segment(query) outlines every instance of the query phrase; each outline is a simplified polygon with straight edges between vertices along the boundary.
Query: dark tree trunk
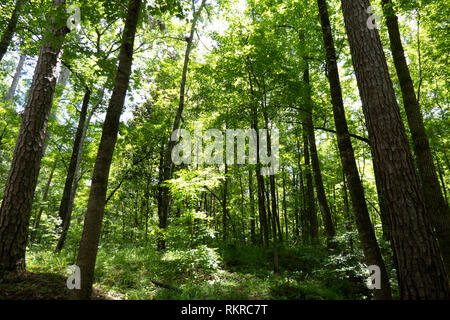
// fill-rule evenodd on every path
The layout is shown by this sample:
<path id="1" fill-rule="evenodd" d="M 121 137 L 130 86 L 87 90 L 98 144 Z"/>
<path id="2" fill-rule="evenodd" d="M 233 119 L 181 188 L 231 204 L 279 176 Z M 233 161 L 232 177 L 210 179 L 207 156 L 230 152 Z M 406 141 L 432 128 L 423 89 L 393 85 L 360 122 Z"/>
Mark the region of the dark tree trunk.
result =
<path id="1" fill-rule="evenodd" d="M 45 37 L 40 52 L 31 87 L 27 104 L 24 113 L 15 149 L 0 211 L 0 272 L 17 269 L 23 269 L 25 265 L 25 251 L 28 234 L 28 229 L 33 199 L 43 153 L 43 149 L 47 128 L 48 119 L 52 103 L 60 61 L 60 54 L 63 41 L 68 30 L 65 26 L 57 25 L 52 15 L 49 22 L 49 32 L 51 39 Z M 65 0 L 53 0 L 53 7 L 57 13 L 63 12 L 65 7 Z"/>
<path id="2" fill-rule="evenodd" d="M 286 241 L 290 240 L 289 239 L 288 222 L 287 204 L 286 197 L 286 177 L 284 168 L 283 166 L 282 175 L 282 180 L 283 178 L 282 184 L 283 198 L 282 202 L 284 215 L 285 225 Z"/>
<path id="3" fill-rule="evenodd" d="M 347 193 L 345 180 L 347 179 L 356 223 L 359 235 L 367 266 L 376 265 L 380 267 L 381 275 L 381 289 L 375 289 L 374 294 L 375 299 L 392 299 L 391 291 L 387 272 L 370 218 L 369 213 L 365 199 L 364 190 L 358 171 L 346 120 L 336 55 L 326 1 L 324 0 L 318 0 L 318 5 L 326 54 L 328 73 L 328 79 L 330 87 L 333 112 L 337 135 L 337 139 L 344 176 L 344 190 L 348 216 L 348 209 Z M 347 216 L 346 226 L 348 231 L 350 222 Z"/>
<path id="4" fill-rule="evenodd" d="M 258 212 L 260 224 L 260 238 L 263 239 L 264 245 L 267 249 L 269 246 L 269 228 L 267 220 L 266 209 L 265 204 L 264 179 L 261 173 L 261 169 L 260 158 L 259 154 L 260 146 L 258 119 L 258 103 L 254 102 L 252 105 L 252 129 L 254 129 L 256 133 L 257 159 L 256 172 L 258 204 Z M 248 58 L 247 60 L 249 69 L 248 73 L 251 97 L 254 97 L 255 95 L 251 73 L 252 66 Z"/>
<path id="5" fill-rule="evenodd" d="M 73 148 L 70 163 L 68 169 L 64 188 L 58 214 L 61 221 L 61 233 L 56 247 L 56 251 L 60 251 L 64 244 L 69 226 L 70 226 L 71 215 L 71 211 L 69 211 L 71 195 L 73 187 L 76 170 L 83 137 L 83 132 L 85 125 L 90 98 L 91 93 L 89 88 L 86 88 L 79 119 L 77 130 L 75 136 Z"/>
<path id="6" fill-rule="evenodd" d="M 368 29 L 367 22 L 369 16 L 366 11 L 370 4 L 369 0 L 342 0 L 342 8 L 356 76 L 373 155 L 379 174 L 381 193 L 385 202 L 390 228 L 393 249 L 397 257 L 400 295 L 402 299 L 445 299 L 450 297 L 450 292 L 446 274 L 437 243 L 433 236 L 432 229 L 424 203 L 421 187 L 394 92 L 382 46 L 377 29 Z"/>
<path id="7" fill-rule="evenodd" d="M 119 64 L 114 84 L 114 88 L 107 111 L 103 127 L 102 134 L 93 173 L 90 193 L 77 262 L 81 272 L 81 289 L 76 291 L 76 297 L 79 299 L 90 299 L 94 277 L 95 264 L 104 212 L 109 173 L 119 127 L 120 119 L 130 79 L 134 46 L 134 42 L 139 15 L 142 0 L 130 0 L 123 34 L 122 43 L 119 55 Z"/>
<path id="8" fill-rule="evenodd" d="M 326 196 L 324 188 L 316 144 L 312 116 L 312 111 L 310 87 L 309 68 L 307 65 L 303 77 L 303 79 L 307 88 L 306 98 L 307 104 L 307 110 L 305 119 L 308 136 L 311 161 L 315 182 L 316 192 L 319 204 L 320 212 L 321 212 L 326 234 L 328 247 L 330 246 L 335 235 L 335 231 L 328 202 Z"/>
<path id="9" fill-rule="evenodd" d="M 256 244 L 256 234 L 255 207 L 254 191 L 253 186 L 253 172 L 252 168 L 249 168 L 249 189 L 250 209 L 250 215 L 251 213 L 250 220 L 250 228 L 251 242 L 253 245 Z"/>
<path id="10" fill-rule="evenodd" d="M 385 16 L 390 40 L 390 44 L 394 62 L 403 98 L 403 102 L 411 134 L 418 168 L 423 189 L 426 208 L 436 232 L 441 252 L 447 272 L 450 273 L 450 214 L 446 203 L 443 197 L 435 167 L 418 100 L 415 93 L 413 84 L 405 56 L 400 34 L 397 17 L 392 6 L 393 6 L 392 0 L 382 0 L 383 11 Z"/>
<path id="11" fill-rule="evenodd" d="M 228 204 L 227 200 L 228 188 L 228 166 L 225 162 L 225 171 L 224 169 L 225 178 L 223 188 L 222 210 L 222 214 L 223 234 L 222 234 L 224 244 L 227 240 L 227 223 L 228 207 L 227 209 Z"/>
<path id="12" fill-rule="evenodd" d="M 0 40 L 0 62 L 7 51 L 7 50 L 10 44 L 16 29 L 17 22 L 23 5 L 25 1 L 26 0 L 16 0 L 15 7 L 14 7 L 12 15 L 6 27 Z"/>
<path id="13" fill-rule="evenodd" d="M 304 149 L 305 169 L 306 187 L 307 211 L 306 218 L 307 216 L 308 236 L 309 240 L 314 244 L 318 243 L 318 223 L 315 204 L 313 185 L 310 160 L 309 146 L 307 130 L 305 125 L 303 125 L 303 137 Z"/>

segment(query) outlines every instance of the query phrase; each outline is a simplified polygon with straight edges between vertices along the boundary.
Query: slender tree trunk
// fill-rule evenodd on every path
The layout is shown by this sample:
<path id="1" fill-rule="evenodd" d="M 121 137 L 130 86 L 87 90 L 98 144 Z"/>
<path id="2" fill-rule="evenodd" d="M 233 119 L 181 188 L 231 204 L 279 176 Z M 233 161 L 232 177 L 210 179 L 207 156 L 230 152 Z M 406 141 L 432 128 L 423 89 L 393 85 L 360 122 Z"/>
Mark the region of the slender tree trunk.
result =
<path id="1" fill-rule="evenodd" d="M 264 179 L 261 173 L 261 168 L 259 152 L 260 148 L 260 143 L 258 125 L 258 103 L 254 102 L 252 105 L 252 129 L 254 129 L 256 133 L 257 159 L 256 171 L 256 175 L 258 194 L 258 209 L 260 225 L 260 236 L 261 240 L 263 240 L 265 248 L 269 248 L 269 230 L 266 212 L 265 201 L 264 183 Z M 249 70 L 248 73 L 250 89 L 250 93 L 253 98 L 255 94 L 253 88 L 253 83 L 251 73 L 252 64 L 247 57 L 248 66 Z"/>
<path id="2" fill-rule="evenodd" d="M 89 88 L 86 88 L 81 110 L 79 121 L 76 133 L 70 162 L 68 169 L 64 188 L 58 214 L 61 221 L 62 230 L 56 247 L 56 251 L 60 251 L 64 244 L 69 226 L 70 226 L 71 215 L 71 211 L 69 211 L 71 195 L 73 188 L 75 175 L 77 167 L 82 141 L 83 135 L 90 98 L 91 93 Z"/>
<path id="3" fill-rule="evenodd" d="M 249 168 L 249 189 L 250 209 L 250 215 L 251 213 L 250 220 L 250 228 L 251 242 L 254 246 L 256 243 L 256 234 L 255 207 L 254 191 L 253 186 L 253 172 L 252 168 Z"/>
<path id="4" fill-rule="evenodd" d="M 411 78 L 402 43 L 398 24 L 398 20 L 393 8 L 393 4 L 391 0 L 382 0 L 382 5 L 390 40 L 390 44 L 394 62 L 402 93 L 404 106 L 411 134 L 418 167 L 424 194 L 426 208 L 436 232 L 441 252 L 447 272 L 450 273 L 450 213 L 447 205 L 443 197 L 433 160 L 432 154 L 427 136 L 419 103 L 414 90 L 414 86 Z"/>
<path id="5" fill-rule="evenodd" d="M 445 299 L 450 297 L 449 285 L 437 243 L 432 234 L 432 229 L 424 203 L 420 184 L 394 92 L 382 46 L 377 29 L 368 28 L 367 22 L 369 18 L 366 10 L 370 5 L 369 0 L 342 0 L 342 8 L 356 76 L 359 89 L 374 160 L 378 169 L 382 196 L 384 198 L 390 226 L 393 249 L 397 257 L 400 295 L 402 299 Z"/>
<path id="6" fill-rule="evenodd" d="M 56 25 L 53 14 L 49 20 L 49 32 L 51 39 L 45 36 L 40 52 L 28 99 L 18 137 L 0 211 L 0 278 L 3 271 L 11 271 L 25 268 L 25 251 L 28 234 L 28 229 L 33 199 L 41 162 L 49 114 L 52 104 L 53 95 L 60 63 L 60 57 L 61 47 L 68 30 L 66 26 Z M 65 0 L 53 0 L 53 9 L 59 13 L 64 12 Z"/>
<path id="7" fill-rule="evenodd" d="M 388 275 L 386 269 L 370 218 L 369 213 L 365 199 L 364 190 L 358 171 L 346 120 L 336 55 L 326 1 L 324 0 L 317 0 L 318 4 L 326 53 L 328 72 L 328 79 L 330 86 L 333 112 L 337 135 L 337 139 L 343 171 L 344 188 L 347 217 L 346 226 L 348 231 L 350 228 L 346 183 L 347 178 L 356 223 L 362 248 L 365 256 L 365 261 L 368 266 L 372 265 L 376 265 L 380 267 L 381 275 L 381 289 L 375 289 L 374 294 L 375 299 L 382 299 L 384 300 L 392 298 Z"/>
<path id="8" fill-rule="evenodd" d="M 80 245 L 77 262 L 81 272 L 81 289 L 75 292 L 77 299 L 90 299 L 94 277 L 95 264 L 99 242 L 107 190 L 109 172 L 113 155 L 119 127 L 120 117 L 123 108 L 131 72 L 135 36 L 142 0 L 130 0 L 123 34 L 122 43 L 119 55 L 119 63 L 114 85 L 113 93 L 111 97 L 103 126 L 102 135 L 99 147 L 92 177 L 92 181 L 87 210 L 85 217 L 83 232 Z"/>
<path id="9" fill-rule="evenodd" d="M 47 200 L 47 198 L 52 179 L 53 179 L 54 172 L 56 168 L 57 162 L 56 160 L 55 160 L 51 169 L 45 188 L 43 196 L 42 201 L 44 204 Z M 44 208 L 42 205 L 41 206 L 35 219 L 33 227 L 34 231 L 31 234 L 30 238 L 30 242 L 34 242 L 35 236 L 40 223 L 41 218 Z"/>
<path id="10" fill-rule="evenodd" d="M 173 132 L 179 129 L 185 101 L 185 91 L 190 55 L 192 48 L 194 36 L 196 29 L 198 20 L 207 0 L 203 0 L 200 6 L 194 14 L 194 18 L 192 23 L 189 37 L 187 40 L 187 45 L 184 58 L 184 62 L 181 81 L 179 99 L 179 104 L 173 126 Z M 159 186 L 161 195 L 160 198 L 161 203 L 158 207 L 159 225 L 158 242 L 157 246 L 159 250 L 165 250 L 165 244 L 164 231 L 167 226 L 167 221 L 169 209 L 170 195 L 170 189 L 166 186 Z M 164 157 L 163 173 L 162 182 L 170 180 L 172 176 L 173 165 L 171 161 L 172 150 L 176 143 L 170 139 Z"/>
<path id="11" fill-rule="evenodd" d="M 312 178 L 310 160 L 309 147 L 308 136 L 307 132 L 306 125 L 303 125 L 303 138 L 304 148 L 305 170 L 306 185 L 307 213 L 306 215 L 309 234 L 308 235 L 309 240 L 314 244 L 318 243 L 318 224 L 314 197 L 313 182 Z"/>
<path id="12" fill-rule="evenodd" d="M 282 182 L 283 198 L 282 202 L 284 215 L 285 225 L 286 241 L 290 240 L 289 239 L 288 222 L 287 204 L 286 199 L 286 177 L 284 168 L 283 166 L 282 177 L 283 181 Z"/>
<path id="13" fill-rule="evenodd" d="M 225 171 L 224 169 L 225 178 L 223 188 L 222 210 L 222 214 L 223 234 L 222 233 L 223 238 L 223 242 L 226 243 L 227 239 L 227 223 L 228 207 L 227 209 L 228 204 L 227 200 L 228 188 L 228 166 L 226 162 L 225 165 Z"/>
<path id="14" fill-rule="evenodd" d="M 309 68 L 307 65 L 303 75 L 303 79 L 307 87 L 306 101 L 308 105 L 305 119 L 308 136 L 311 160 L 315 183 L 317 196 L 320 210 L 324 224 L 328 247 L 330 246 L 335 235 L 335 231 L 328 202 L 326 196 L 323 183 L 317 149 L 316 147 L 315 136 L 312 117 L 312 111 L 310 87 L 309 72 Z"/>
<path id="15" fill-rule="evenodd" d="M 15 7 L 14 7 L 12 15 L 6 27 L 0 40 L 0 62 L 7 51 L 7 50 L 10 44 L 16 29 L 17 22 L 23 5 L 25 2 L 25 0 L 16 0 Z"/>
<path id="16" fill-rule="evenodd" d="M 300 140 L 297 136 L 296 142 L 297 146 L 298 162 L 298 168 L 299 172 L 298 177 L 298 183 L 300 186 L 300 190 L 302 198 L 302 206 L 300 212 L 300 218 L 301 222 L 299 223 L 298 217 L 296 217 L 296 226 L 297 224 L 296 233 L 297 238 L 299 235 L 300 224 L 301 224 L 302 236 L 302 240 L 303 244 L 308 244 L 308 237 L 310 233 L 309 228 L 308 218 L 309 212 L 309 203 L 307 193 L 305 189 L 304 183 L 303 178 L 304 180 L 304 175 L 301 162 L 301 155 Z M 305 131 L 302 132 L 305 138 Z M 306 164 L 306 156 L 305 158 L 305 166 Z M 308 155 L 309 158 L 309 152 Z"/>
<path id="17" fill-rule="evenodd" d="M 344 196 L 345 216 L 346 221 L 345 223 L 346 231 L 351 233 L 352 229 L 352 223 L 350 213 L 348 197 L 347 186 L 346 181 L 345 174 L 343 171 L 343 186 Z M 353 252 L 353 238 L 350 234 L 349 239 L 349 243 L 350 251 Z"/>
<path id="18" fill-rule="evenodd" d="M 274 272 L 278 272 L 279 267 L 278 258 L 278 250 L 277 229 L 277 224 L 280 231 L 280 238 L 281 236 L 281 230 L 279 222 L 278 213 L 276 191 L 276 186 L 274 172 L 269 176 L 270 192 L 271 196 L 272 214 L 273 243 L 273 250 Z M 271 136 L 269 132 L 267 134 L 267 149 L 271 156 L 272 145 Z M 264 117 L 267 131 L 269 129 L 269 125 L 268 118 L 265 108 L 264 111 Z M 268 207 L 269 205 L 269 198 L 268 200 Z"/>
<path id="19" fill-rule="evenodd" d="M 16 69 L 8 94 L 7 100 L 9 101 L 13 101 L 14 99 L 15 94 L 20 78 L 26 58 L 25 54 L 21 54 Z"/>
<path id="20" fill-rule="evenodd" d="M 448 204 L 447 189 L 445 182 L 444 177 L 440 163 L 439 159 L 440 158 L 436 157 L 436 162 L 439 175 L 440 180 L 442 185 L 442 188 L 444 192 L 444 196 L 447 206 Z"/>

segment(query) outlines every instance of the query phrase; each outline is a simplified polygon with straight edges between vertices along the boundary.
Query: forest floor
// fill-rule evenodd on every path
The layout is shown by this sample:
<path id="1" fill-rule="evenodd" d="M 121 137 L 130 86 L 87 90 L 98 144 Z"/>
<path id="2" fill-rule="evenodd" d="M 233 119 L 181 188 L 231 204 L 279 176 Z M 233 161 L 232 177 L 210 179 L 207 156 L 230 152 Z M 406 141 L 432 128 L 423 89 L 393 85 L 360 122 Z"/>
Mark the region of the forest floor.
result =
<path id="1" fill-rule="evenodd" d="M 153 249 L 119 248 L 100 248 L 97 260 L 93 298 L 101 300 L 200 299 L 240 299 L 265 300 L 269 299 L 316 300 L 370 299 L 370 291 L 366 288 L 362 264 L 359 260 L 359 253 L 331 253 L 321 247 L 280 248 L 279 260 L 280 270 L 276 273 L 272 272 L 271 251 L 252 246 L 233 246 L 215 250 L 209 249 L 200 253 L 196 251 L 192 254 L 184 252 L 182 256 L 177 255 L 177 251 L 162 254 Z M 74 260 L 74 255 L 67 252 L 55 253 L 51 250 L 36 247 L 27 252 L 27 271 L 20 275 L 0 284 L 0 299 L 31 299 L 36 300 L 70 299 L 70 290 L 66 288 L 67 268 Z"/>

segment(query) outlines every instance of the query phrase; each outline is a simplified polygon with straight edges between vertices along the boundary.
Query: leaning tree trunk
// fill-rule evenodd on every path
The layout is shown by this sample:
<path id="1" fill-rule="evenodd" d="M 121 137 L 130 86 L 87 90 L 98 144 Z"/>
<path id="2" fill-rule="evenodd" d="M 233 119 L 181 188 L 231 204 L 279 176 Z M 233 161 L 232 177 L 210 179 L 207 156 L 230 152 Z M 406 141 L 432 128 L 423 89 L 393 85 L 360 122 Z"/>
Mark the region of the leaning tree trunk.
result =
<path id="1" fill-rule="evenodd" d="M 56 247 L 56 251 L 60 251 L 63 247 L 69 226 L 70 225 L 71 215 L 69 215 L 69 209 L 71 194 L 74 182 L 78 159 L 82 141 L 83 131 L 85 124 L 91 93 L 89 88 L 87 86 L 85 93 L 80 114 L 77 130 L 75 136 L 73 148 L 70 163 L 68 169 L 64 188 L 58 214 L 61 221 L 62 230 Z"/>
<path id="2" fill-rule="evenodd" d="M 203 0 L 199 8 L 194 14 L 194 18 L 192 23 L 189 37 L 187 40 L 187 44 L 184 58 L 184 62 L 181 81 L 179 99 L 179 104 L 173 126 L 173 132 L 179 129 L 185 102 L 185 91 L 190 55 L 192 48 L 194 36 L 196 29 L 197 23 L 203 8 L 207 0 Z M 157 244 L 158 250 L 165 250 L 165 240 L 164 231 L 167 227 L 167 222 L 169 209 L 170 193 L 168 186 L 164 185 L 160 185 L 160 196 L 159 198 L 161 202 L 158 206 L 159 227 L 158 238 L 158 242 Z M 160 184 L 172 178 L 172 172 L 173 166 L 171 158 L 172 152 L 176 142 L 170 139 L 164 157 L 162 181 L 160 181 Z"/>
<path id="3" fill-rule="evenodd" d="M 368 28 L 367 22 L 369 18 L 366 10 L 370 5 L 369 0 L 342 0 L 342 9 L 356 76 L 374 159 L 379 172 L 380 186 L 389 220 L 393 250 L 397 257 L 400 295 L 401 299 L 445 299 L 450 297 L 450 291 L 446 274 L 437 243 L 433 236 L 432 229 L 424 203 L 422 191 L 395 95 L 377 28 Z"/>
<path id="4" fill-rule="evenodd" d="M 0 211 L 0 272 L 25 268 L 25 251 L 28 234 L 28 230 L 33 198 L 38 177 L 43 151 L 44 142 L 47 129 L 47 125 L 60 64 L 60 54 L 63 41 L 68 31 L 67 27 L 56 24 L 55 14 L 62 14 L 65 10 L 65 0 L 53 0 L 54 10 L 50 16 L 49 37 L 44 37 L 24 114 L 19 133 Z"/>
<path id="5" fill-rule="evenodd" d="M 77 264 L 81 272 L 81 289 L 76 291 L 76 297 L 79 299 L 89 299 L 91 295 L 94 276 L 95 263 L 97 254 L 106 197 L 109 173 L 119 128 L 120 118 L 123 108 L 130 77 L 132 64 L 134 42 L 141 5 L 142 0 L 130 0 L 123 34 L 122 43 L 119 55 L 119 63 L 114 85 L 114 89 L 110 100 L 105 119 L 100 143 L 92 177 L 92 182 L 84 224 L 83 232 L 78 255 Z"/>
<path id="6" fill-rule="evenodd" d="M 338 144 L 343 171 L 345 174 L 343 178 L 344 182 L 345 202 L 347 197 L 345 180 L 347 179 L 355 220 L 367 266 L 376 265 L 380 267 L 381 275 L 381 289 L 374 289 L 374 299 L 392 299 L 388 275 L 386 269 L 370 218 L 365 198 L 364 190 L 357 167 L 354 152 L 347 125 L 342 94 L 337 63 L 337 60 L 331 28 L 326 1 L 324 0 L 318 0 L 318 5 L 326 54 L 328 73 L 328 79 L 330 86 L 332 104 Z M 347 216 L 346 226 L 349 226 L 349 220 Z"/>
<path id="7" fill-rule="evenodd" d="M 0 61 L 1 61 L 6 52 L 10 44 L 14 34 L 16 30 L 16 27 L 20 12 L 25 1 L 26 0 L 16 0 L 16 3 L 11 17 L 6 27 L 0 40 Z"/>
<path id="8" fill-rule="evenodd" d="M 391 0 L 382 0 L 382 4 L 388 30 L 393 58 L 402 93 L 404 106 L 411 134 L 418 167 L 423 189 L 426 208 L 436 232 L 440 247 L 441 254 L 445 264 L 447 273 L 450 273 L 450 216 L 448 207 L 443 197 L 435 167 L 418 100 L 415 93 L 413 84 L 404 52 L 398 24 L 398 20 L 393 8 L 393 4 Z"/>

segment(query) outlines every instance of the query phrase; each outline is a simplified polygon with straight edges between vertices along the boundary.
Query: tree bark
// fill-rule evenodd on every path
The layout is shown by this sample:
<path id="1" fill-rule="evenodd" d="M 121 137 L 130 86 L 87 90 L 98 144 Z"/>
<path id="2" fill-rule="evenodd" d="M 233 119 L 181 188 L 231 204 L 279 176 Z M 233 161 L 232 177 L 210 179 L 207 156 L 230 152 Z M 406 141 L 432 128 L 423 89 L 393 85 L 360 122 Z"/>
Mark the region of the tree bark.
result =
<path id="1" fill-rule="evenodd" d="M 423 189 L 426 209 L 430 216 L 438 238 L 441 254 L 443 258 L 447 273 L 447 275 L 450 271 L 450 214 L 446 203 L 443 197 L 435 167 L 419 104 L 414 88 L 405 56 L 400 34 L 398 20 L 393 8 L 393 4 L 391 0 L 382 0 L 382 6 L 389 34 L 391 50 L 403 98 L 403 102 L 412 138 L 415 155 Z"/>
<path id="2" fill-rule="evenodd" d="M 322 31 L 326 54 L 328 73 L 328 79 L 330 87 L 333 112 L 337 135 L 338 146 L 344 175 L 343 179 L 344 185 L 345 201 L 348 214 L 348 208 L 346 184 L 347 178 L 353 210 L 361 244 L 367 266 L 374 265 L 379 266 L 381 274 L 381 289 L 374 289 L 374 295 L 375 299 L 386 300 L 392 298 L 388 275 L 386 269 L 370 218 L 365 198 L 364 189 L 358 171 L 353 148 L 348 129 L 345 113 L 334 42 L 331 29 L 326 1 L 324 0 L 317 0 L 322 28 Z M 347 213 L 346 226 L 349 231 L 349 216 Z"/>
<path id="3" fill-rule="evenodd" d="M 381 192 L 385 203 L 390 227 L 393 250 L 396 254 L 399 271 L 399 286 L 401 299 L 445 299 L 450 297 L 450 292 L 446 274 L 437 243 L 432 234 L 432 229 L 424 203 L 420 184 L 395 95 L 377 28 L 370 29 L 367 25 L 369 17 L 366 10 L 370 5 L 369 0 L 342 0 L 342 9 L 355 72 L 372 149 L 373 157 L 379 172 Z"/>
<path id="4" fill-rule="evenodd" d="M 7 50 L 10 44 L 14 34 L 16 30 L 17 23 L 22 7 L 25 2 L 25 0 L 16 0 L 15 6 L 12 14 L 7 26 L 6 27 L 0 40 L 0 62 L 7 51 Z"/>
<path id="5" fill-rule="evenodd" d="M 47 125 L 59 68 L 61 47 L 68 30 L 66 26 L 62 26 L 55 23 L 53 11 L 49 23 L 49 30 L 50 38 L 45 37 L 40 52 L 28 99 L 15 148 L 10 170 L 6 185 L 0 213 L 0 273 L 25 268 L 25 251 L 28 234 L 28 230 L 33 198 L 38 177 L 43 151 L 44 142 L 47 129 Z M 63 12 L 65 7 L 65 0 L 53 0 L 52 7 L 59 13 Z"/>
<path id="6" fill-rule="evenodd" d="M 134 42 L 141 5 L 142 0 L 129 0 L 128 9 L 119 56 L 119 64 L 114 84 L 114 88 L 107 111 L 103 127 L 101 139 L 94 168 L 88 204 L 78 256 L 77 263 L 81 271 L 81 289 L 76 291 L 75 294 L 78 299 L 89 299 L 91 295 L 94 276 L 95 263 L 97 254 L 106 197 L 109 173 L 119 128 L 120 118 L 122 112 L 131 73 L 132 61 L 134 49 Z"/>

